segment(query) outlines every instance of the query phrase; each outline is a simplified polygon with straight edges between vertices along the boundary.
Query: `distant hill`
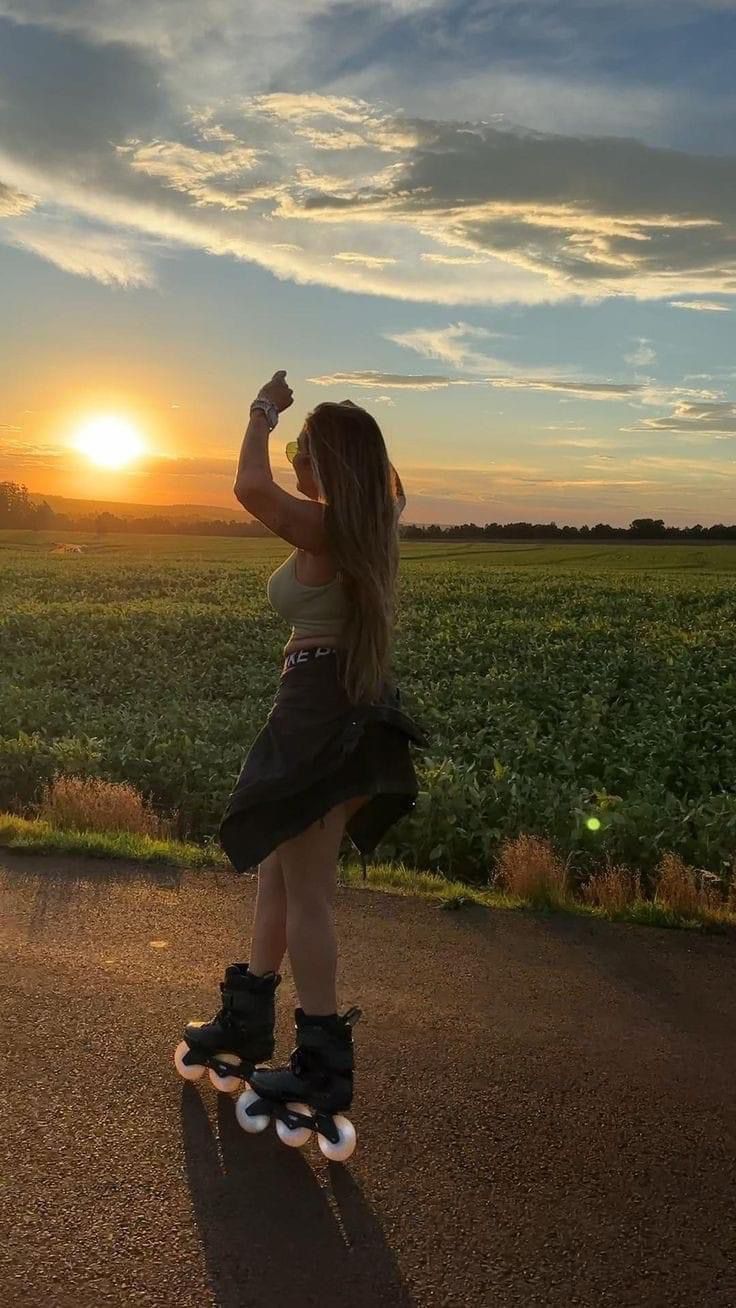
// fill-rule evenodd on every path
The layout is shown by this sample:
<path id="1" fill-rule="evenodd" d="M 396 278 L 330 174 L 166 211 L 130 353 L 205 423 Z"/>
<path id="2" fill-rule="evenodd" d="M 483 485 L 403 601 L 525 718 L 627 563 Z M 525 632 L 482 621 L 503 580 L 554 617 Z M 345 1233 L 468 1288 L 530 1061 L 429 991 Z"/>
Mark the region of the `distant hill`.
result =
<path id="1" fill-rule="evenodd" d="M 29 492 L 29 499 L 36 503 L 47 502 L 55 512 L 73 515 L 95 515 L 106 511 L 117 516 L 134 518 L 157 517 L 169 518 L 179 521 L 187 520 L 228 521 L 253 521 L 252 517 L 234 501 L 231 507 L 184 504 L 176 505 L 156 505 L 98 500 L 87 500 Z"/>

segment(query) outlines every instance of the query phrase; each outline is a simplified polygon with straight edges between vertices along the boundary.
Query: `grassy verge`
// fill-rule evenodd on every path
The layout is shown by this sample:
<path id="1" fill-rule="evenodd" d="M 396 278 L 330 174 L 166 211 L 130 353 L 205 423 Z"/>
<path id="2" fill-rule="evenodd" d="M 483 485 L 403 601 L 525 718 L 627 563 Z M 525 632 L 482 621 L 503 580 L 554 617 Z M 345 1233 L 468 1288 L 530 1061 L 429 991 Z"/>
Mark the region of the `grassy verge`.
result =
<path id="1" fill-rule="evenodd" d="M 57 828 L 47 821 L 40 819 L 28 820 L 10 813 L 0 813 L 0 847 L 39 853 L 53 852 L 86 855 L 109 859 L 122 859 L 191 867 L 210 867 L 227 865 L 225 855 L 218 849 L 123 831 L 100 831 Z"/>
<path id="2" fill-rule="evenodd" d="M 471 905 L 480 905 L 487 908 L 543 912 L 560 912 L 580 916 L 659 927 L 704 930 L 721 930 L 736 926 L 736 915 L 724 907 L 683 912 L 645 898 L 636 898 L 618 908 L 589 904 L 566 892 L 540 898 L 537 894 L 527 896 L 473 886 L 428 872 L 418 872 L 401 864 L 376 863 L 369 866 L 367 880 L 363 882 L 359 864 L 350 863 L 340 869 L 342 884 L 379 892 L 420 897 L 435 902 L 443 909 L 459 910 Z M 9 813 L 0 813 L 0 847 L 39 853 L 62 853 L 163 864 L 191 868 L 227 867 L 230 863 L 217 845 L 204 846 L 122 831 L 106 832 L 57 828 L 43 819 L 28 820 Z"/>

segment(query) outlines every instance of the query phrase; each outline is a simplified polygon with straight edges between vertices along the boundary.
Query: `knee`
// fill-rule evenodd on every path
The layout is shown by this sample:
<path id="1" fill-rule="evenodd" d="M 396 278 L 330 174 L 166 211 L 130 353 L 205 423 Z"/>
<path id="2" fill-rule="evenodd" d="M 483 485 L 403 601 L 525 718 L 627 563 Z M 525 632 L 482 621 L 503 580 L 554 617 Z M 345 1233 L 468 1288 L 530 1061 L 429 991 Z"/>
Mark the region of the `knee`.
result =
<path id="1" fill-rule="evenodd" d="M 287 911 L 290 917 L 295 918 L 303 915 L 312 916 L 330 909 L 332 904 L 332 896 L 322 882 L 307 876 L 302 876 L 287 880 L 286 887 Z"/>

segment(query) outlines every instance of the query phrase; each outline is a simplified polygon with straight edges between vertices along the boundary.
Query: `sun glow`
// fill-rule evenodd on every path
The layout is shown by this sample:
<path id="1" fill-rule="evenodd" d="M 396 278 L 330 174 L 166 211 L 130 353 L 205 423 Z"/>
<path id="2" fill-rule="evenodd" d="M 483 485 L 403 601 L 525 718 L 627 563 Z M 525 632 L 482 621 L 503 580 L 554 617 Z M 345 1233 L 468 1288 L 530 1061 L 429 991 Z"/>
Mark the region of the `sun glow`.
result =
<path id="1" fill-rule="evenodd" d="M 111 469 L 120 469 L 148 452 L 145 443 L 138 429 L 128 420 L 110 415 L 92 418 L 79 428 L 74 439 L 74 448 L 100 467 Z"/>

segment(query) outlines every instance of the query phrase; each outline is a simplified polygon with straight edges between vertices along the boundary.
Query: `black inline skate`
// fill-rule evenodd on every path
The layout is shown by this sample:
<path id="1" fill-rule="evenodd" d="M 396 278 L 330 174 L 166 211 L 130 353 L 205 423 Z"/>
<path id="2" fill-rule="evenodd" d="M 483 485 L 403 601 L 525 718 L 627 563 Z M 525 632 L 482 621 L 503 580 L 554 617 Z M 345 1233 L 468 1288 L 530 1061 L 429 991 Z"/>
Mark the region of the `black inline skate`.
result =
<path id="1" fill-rule="evenodd" d="M 184 1037 L 174 1052 L 175 1067 L 185 1080 L 198 1080 L 208 1068 L 211 1083 L 219 1092 L 228 1093 L 239 1089 L 257 1064 L 272 1058 L 274 1050 L 275 992 L 282 978 L 274 972 L 261 977 L 250 975 L 247 963 L 236 963 L 226 968 L 224 981 L 219 982 L 223 1005 L 210 1022 L 190 1022 L 185 1026 Z"/>
<path id="2" fill-rule="evenodd" d="M 294 1011 L 297 1043 L 287 1066 L 275 1069 L 259 1067 L 247 1077 L 250 1088 L 244 1091 L 236 1100 L 236 1117 L 242 1128 L 251 1134 L 264 1130 L 273 1115 L 279 1137 L 287 1145 L 300 1148 L 316 1131 L 321 1152 L 332 1161 L 346 1161 L 353 1152 L 356 1142 L 355 1128 L 343 1113 L 352 1103 L 354 1065 L 352 1027 L 361 1016 L 361 1010 L 353 1007 L 345 1015 L 328 1018 L 309 1018 L 300 1007 Z"/>

